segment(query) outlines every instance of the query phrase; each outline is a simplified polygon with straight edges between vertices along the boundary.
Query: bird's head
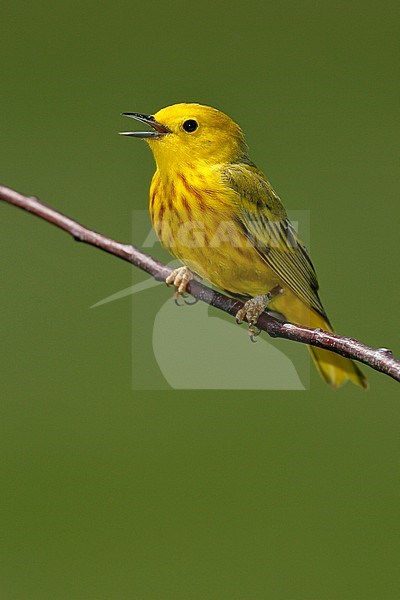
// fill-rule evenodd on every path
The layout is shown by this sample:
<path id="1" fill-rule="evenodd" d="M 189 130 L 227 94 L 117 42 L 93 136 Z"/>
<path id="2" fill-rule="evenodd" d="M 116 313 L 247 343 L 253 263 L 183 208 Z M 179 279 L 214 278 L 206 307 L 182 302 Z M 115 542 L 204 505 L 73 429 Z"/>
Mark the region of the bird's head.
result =
<path id="1" fill-rule="evenodd" d="M 152 131 L 136 132 L 124 132 L 123 135 L 141 138 L 145 139 L 150 146 L 159 169 L 170 168 L 178 164 L 194 164 L 198 162 L 205 162 L 211 165 L 233 162 L 247 155 L 247 148 L 242 131 L 236 123 L 225 114 L 218 110 L 208 106 L 192 103 L 180 103 L 162 109 L 153 115 L 147 115 L 136 113 L 123 113 L 124 115 L 145 123 L 151 127 Z"/>

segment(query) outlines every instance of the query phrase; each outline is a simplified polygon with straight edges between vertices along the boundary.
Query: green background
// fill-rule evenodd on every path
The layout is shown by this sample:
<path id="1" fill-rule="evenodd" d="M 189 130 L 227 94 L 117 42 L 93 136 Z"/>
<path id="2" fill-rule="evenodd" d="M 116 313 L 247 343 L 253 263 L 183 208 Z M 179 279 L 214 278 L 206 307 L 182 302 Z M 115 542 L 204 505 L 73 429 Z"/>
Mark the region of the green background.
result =
<path id="1" fill-rule="evenodd" d="M 337 392 L 328 389 L 313 371 L 310 391 L 214 391 L 135 390 L 132 380 L 132 298 L 128 297 L 90 311 L 93 303 L 132 284 L 130 265 L 72 241 L 58 230 L 12 207 L 1 205 L 1 515 L 0 597 L 4 600 L 186 600 L 191 599 L 355 600 L 399 598 L 399 403 L 397 383 L 366 368 L 371 387 L 367 394 L 349 385 Z M 39 198 L 83 223 L 123 242 L 132 240 L 132 211 L 145 208 L 153 163 L 149 151 L 138 141 L 122 139 L 115 133 L 128 127 L 120 111 L 151 112 L 178 101 L 196 101 L 222 108 L 243 126 L 254 162 L 264 169 L 289 210 L 310 210 L 312 256 L 319 275 L 324 302 L 339 331 L 398 353 L 398 162 L 398 2 L 285 1 L 136 3 L 118 2 L 13 2 L 1 8 L 1 182 Z M 170 292 L 161 287 L 135 297 L 134 308 L 141 315 L 133 343 L 143 347 L 142 364 L 161 382 L 148 342 L 155 313 Z M 305 350 L 287 342 L 276 341 L 294 359 Z M 179 347 L 179 330 L 170 347 Z"/>

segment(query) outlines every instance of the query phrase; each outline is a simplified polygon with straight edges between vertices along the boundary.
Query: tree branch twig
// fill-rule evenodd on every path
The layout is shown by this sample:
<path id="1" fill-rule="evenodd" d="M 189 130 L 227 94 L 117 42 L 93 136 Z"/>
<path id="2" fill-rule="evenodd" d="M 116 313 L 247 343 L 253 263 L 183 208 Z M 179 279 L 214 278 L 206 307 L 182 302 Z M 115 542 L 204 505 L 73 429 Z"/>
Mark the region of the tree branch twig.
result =
<path id="1" fill-rule="evenodd" d="M 70 218 L 42 203 L 34 197 L 29 197 L 0 184 L 0 199 L 31 213 L 67 232 L 76 240 L 97 247 L 126 261 L 145 271 L 159 281 L 163 281 L 171 273 L 172 269 L 142 252 L 137 248 L 131 245 L 123 244 L 85 227 Z M 256 325 L 273 337 L 278 337 L 322 348 L 339 354 L 345 357 L 364 363 L 375 370 L 386 374 L 400 382 L 400 361 L 396 360 L 389 349 L 385 348 L 374 349 L 352 338 L 340 336 L 336 334 L 279 321 L 266 313 L 262 313 Z M 211 289 L 196 280 L 192 280 L 186 289 L 195 298 L 215 307 L 233 316 L 243 307 L 243 303 Z"/>

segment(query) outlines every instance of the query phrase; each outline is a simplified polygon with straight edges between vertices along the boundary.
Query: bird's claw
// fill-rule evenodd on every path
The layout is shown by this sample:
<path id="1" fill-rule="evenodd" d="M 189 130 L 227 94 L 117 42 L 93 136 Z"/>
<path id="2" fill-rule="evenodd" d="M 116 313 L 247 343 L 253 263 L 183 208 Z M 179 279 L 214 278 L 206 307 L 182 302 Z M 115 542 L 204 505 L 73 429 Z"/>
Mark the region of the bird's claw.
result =
<path id="1" fill-rule="evenodd" d="M 197 298 L 193 298 L 189 301 L 189 294 L 186 293 L 182 294 L 178 293 L 180 292 L 175 291 L 174 294 L 174 301 L 176 305 L 176 306 L 181 307 L 185 305 L 183 304 L 190 306 L 195 304 L 199 301 L 198 300 Z"/>
<path id="2" fill-rule="evenodd" d="M 250 340 L 252 343 L 256 343 L 257 339 L 256 339 L 261 333 L 261 329 L 260 329 L 254 325 L 250 324 L 249 327 L 248 331 L 250 339 Z"/>
<path id="3" fill-rule="evenodd" d="M 172 285 L 175 287 L 174 300 L 178 307 L 184 305 L 178 301 L 182 298 L 185 304 L 194 304 L 198 301 L 196 300 L 193 302 L 185 299 L 188 295 L 186 291 L 189 283 L 194 277 L 193 273 L 185 266 L 178 268 L 173 270 L 167 277 L 165 281 L 167 285 Z"/>
<path id="4" fill-rule="evenodd" d="M 260 316 L 274 297 L 283 293 L 283 289 L 278 285 L 265 295 L 261 295 L 251 299 L 244 303 L 243 307 L 236 313 L 236 323 L 241 324 L 245 318 L 249 324 L 248 332 L 251 342 L 255 343 L 258 336 L 260 335 L 261 331 L 256 325 Z"/>
<path id="5" fill-rule="evenodd" d="M 176 290 L 174 293 L 173 300 L 174 298 L 174 303 L 179 307 L 183 306 L 185 301 L 184 300 L 183 295 L 178 293 Z M 183 302 L 180 301 L 183 299 Z"/>

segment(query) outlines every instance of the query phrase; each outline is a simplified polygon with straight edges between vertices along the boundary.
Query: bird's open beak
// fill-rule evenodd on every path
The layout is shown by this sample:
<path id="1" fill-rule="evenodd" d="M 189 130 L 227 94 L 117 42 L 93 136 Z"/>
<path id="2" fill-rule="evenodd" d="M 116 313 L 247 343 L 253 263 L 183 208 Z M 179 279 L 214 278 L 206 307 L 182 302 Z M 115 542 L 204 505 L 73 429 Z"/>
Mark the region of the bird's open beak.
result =
<path id="1" fill-rule="evenodd" d="M 156 121 L 152 115 L 146 115 L 138 113 L 130 113 L 126 112 L 121 114 L 128 117 L 133 118 L 148 125 L 152 127 L 154 131 L 136 132 L 120 132 L 121 135 L 142 138 L 158 138 L 162 137 L 171 132 L 169 128 L 162 124 Z"/>

